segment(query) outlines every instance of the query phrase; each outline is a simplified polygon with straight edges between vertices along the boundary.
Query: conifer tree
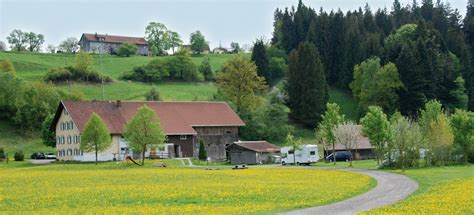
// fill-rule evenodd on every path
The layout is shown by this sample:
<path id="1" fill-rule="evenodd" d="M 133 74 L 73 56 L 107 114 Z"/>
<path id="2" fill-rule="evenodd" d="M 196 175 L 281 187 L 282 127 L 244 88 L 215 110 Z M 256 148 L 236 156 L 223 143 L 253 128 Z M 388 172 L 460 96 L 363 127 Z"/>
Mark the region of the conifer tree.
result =
<path id="1" fill-rule="evenodd" d="M 272 85 L 272 74 L 270 73 L 269 66 L 269 61 L 268 57 L 266 53 L 266 48 L 264 43 L 263 40 L 257 40 L 254 45 L 251 58 L 257 67 L 257 75 L 261 77 L 264 77 L 268 85 Z"/>
<path id="2" fill-rule="evenodd" d="M 324 68 L 321 62 L 318 51 L 312 43 L 304 42 L 299 45 L 297 49 L 293 50 L 290 54 L 289 59 L 289 69 L 288 80 L 286 88 L 289 97 L 288 101 L 288 105 L 291 111 L 290 113 L 290 117 L 297 122 L 309 127 L 313 127 L 321 122 L 321 115 L 325 112 L 328 99 L 328 86 L 326 81 Z"/>

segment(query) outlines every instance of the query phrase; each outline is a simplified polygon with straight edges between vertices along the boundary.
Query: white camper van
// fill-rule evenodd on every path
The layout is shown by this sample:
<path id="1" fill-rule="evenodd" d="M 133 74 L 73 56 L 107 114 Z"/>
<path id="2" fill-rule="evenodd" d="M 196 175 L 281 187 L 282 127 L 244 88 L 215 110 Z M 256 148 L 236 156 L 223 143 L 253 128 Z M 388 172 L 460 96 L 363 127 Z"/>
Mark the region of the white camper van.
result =
<path id="1" fill-rule="evenodd" d="M 281 148 L 282 157 L 281 162 L 282 165 L 291 164 L 293 164 L 295 161 L 297 165 L 304 164 L 309 165 L 309 164 L 318 162 L 319 158 L 318 149 L 317 145 L 311 145 L 307 144 L 309 145 L 301 145 L 299 150 L 296 150 L 296 153 L 293 152 L 293 148 L 291 147 L 285 147 Z M 294 157 L 295 153 L 296 155 L 296 160 Z"/>

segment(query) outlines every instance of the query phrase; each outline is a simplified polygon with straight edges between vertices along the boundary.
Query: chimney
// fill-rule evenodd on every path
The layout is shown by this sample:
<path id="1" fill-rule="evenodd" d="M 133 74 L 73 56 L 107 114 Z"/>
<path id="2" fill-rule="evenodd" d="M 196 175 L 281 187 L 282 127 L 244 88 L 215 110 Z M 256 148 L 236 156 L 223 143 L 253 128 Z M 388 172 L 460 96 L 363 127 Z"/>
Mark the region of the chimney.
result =
<path id="1" fill-rule="evenodd" d="M 117 108 L 121 108 L 121 100 L 117 100 L 116 103 Z"/>

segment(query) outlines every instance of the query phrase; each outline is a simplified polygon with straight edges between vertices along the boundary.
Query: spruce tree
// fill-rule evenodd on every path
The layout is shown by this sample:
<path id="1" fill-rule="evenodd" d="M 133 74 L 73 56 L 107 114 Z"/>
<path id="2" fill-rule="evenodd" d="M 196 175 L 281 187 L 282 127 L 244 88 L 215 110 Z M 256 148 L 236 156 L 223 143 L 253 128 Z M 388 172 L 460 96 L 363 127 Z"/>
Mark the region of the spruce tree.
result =
<path id="1" fill-rule="evenodd" d="M 206 160 L 207 158 L 207 154 L 205 148 L 205 144 L 203 140 L 200 140 L 199 150 L 198 152 L 198 156 L 199 160 Z"/>
<path id="2" fill-rule="evenodd" d="M 272 74 L 270 73 L 269 66 L 269 60 L 266 53 L 266 48 L 264 43 L 263 40 L 257 40 L 254 45 L 251 58 L 257 67 L 257 75 L 261 77 L 264 77 L 268 85 L 272 85 Z"/>
<path id="3" fill-rule="evenodd" d="M 286 88 L 289 97 L 288 101 L 288 105 L 291 111 L 290 113 L 290 117 L 297 122 L 309 127 L 313 127 L 321 122 L 321 116 L 325 111 L 328 98 L 328 86 L 326 81 L 324 68 L 321 62 L 318 50 L 312 43 L 304 42 L 299 45 L 297 49 L 293 50 L 290 54 L 289 59 L 289 69 L 288 80 Z"/>

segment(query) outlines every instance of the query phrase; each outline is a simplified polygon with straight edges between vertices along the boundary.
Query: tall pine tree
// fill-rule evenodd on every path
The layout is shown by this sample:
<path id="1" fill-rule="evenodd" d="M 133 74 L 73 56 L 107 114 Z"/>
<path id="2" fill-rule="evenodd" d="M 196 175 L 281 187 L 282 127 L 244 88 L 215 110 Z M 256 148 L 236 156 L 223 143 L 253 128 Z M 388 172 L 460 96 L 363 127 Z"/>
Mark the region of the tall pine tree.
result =
<path id="1" fill-rule="evenodd" d="M 270 73 L 269 66 L 269 60 L 267 56 L 266 49 L 265 45 L 262 39 L 260 39 L 255 42 L 251 58 L 257 67 L 257 75 L 265 78 L 265 82 L 266 81 L 268 85 L 272 85 L 272 74 Z"/>
<path id="2" fill-rule="evenodd" d="M 297 48 L 290 53 L 289 58 L 289 70 L 287 86 L 286 87 L 289 98 L 288 99 L 288 105 L 291 111 L 290 113 L 290 117 L 297 122 L 309 127 L 313 127 L 321 122 L 321 116 L 325 111 L 325 105 L 328 100 L 328 87 L 325 75 L 324 67 L 320 59 L 319 53 L 315 45 L 309 42 L 305 42 L 300 44 Z"/>

